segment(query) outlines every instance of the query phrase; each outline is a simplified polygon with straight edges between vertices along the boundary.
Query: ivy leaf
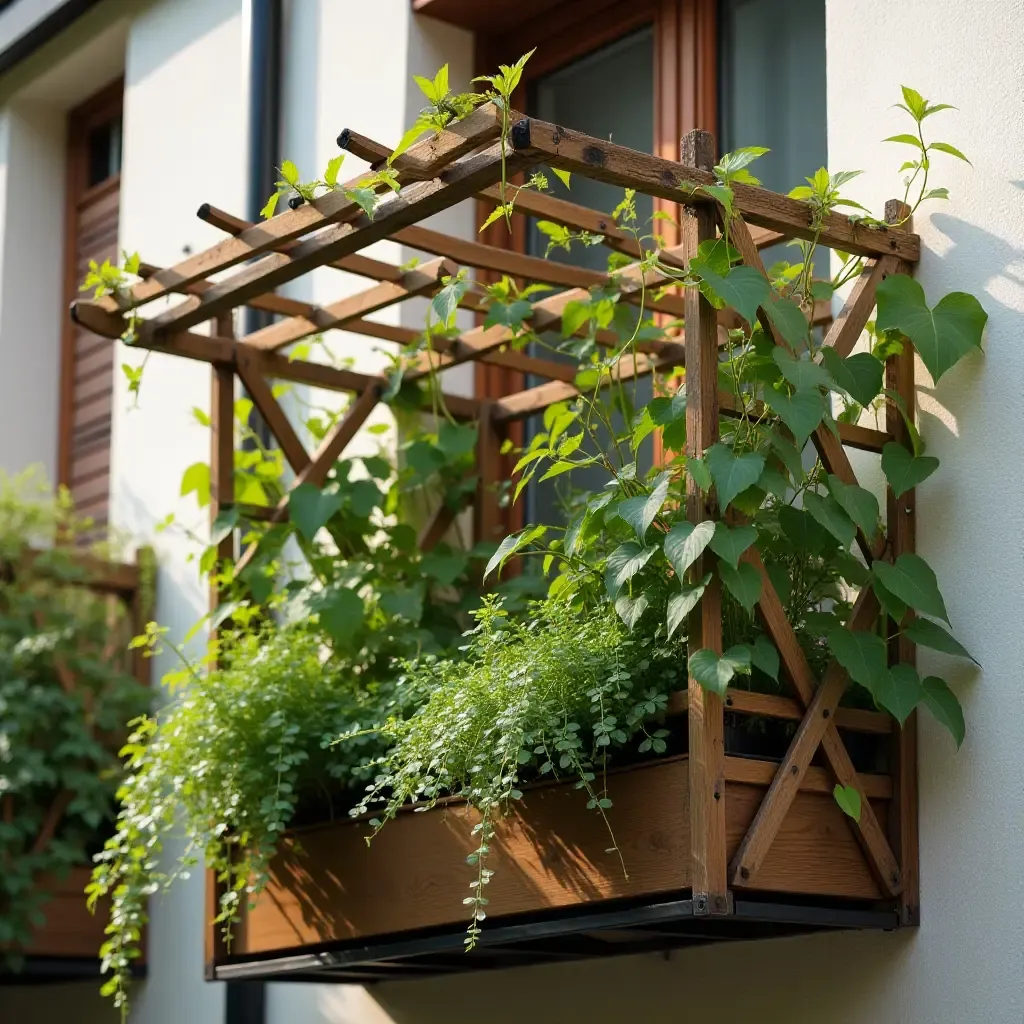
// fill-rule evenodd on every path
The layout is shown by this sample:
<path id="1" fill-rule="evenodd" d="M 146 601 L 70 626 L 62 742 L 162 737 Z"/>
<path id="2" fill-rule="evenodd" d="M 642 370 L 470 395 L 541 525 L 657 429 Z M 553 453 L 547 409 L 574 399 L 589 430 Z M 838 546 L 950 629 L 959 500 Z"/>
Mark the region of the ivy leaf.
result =
<path id="1" fill-rule="evenodd" d="M 724 561 L 733 567 L 737 567 L 740 556 L 753 544 L 757 537 L 757 530 L 752 526 L 742 526 L 731 528 L 723 522 L 719 521 L 715 526 L 714 534 L 710 542 L 711 549 Z"/>
<path id="2" fill-rule="evenodd" d="M 185 471 L 182 478 L 180 492 L 183 497 L 193 492 L 196 494 L 197 502 L 201 508 L 207 506 L 210 501 L 210 468 L 207 463 L 197 462 L 188 467 Z"/>
<path id="3" fill-rule="evenodd" d="M 635 626 L 648 606 L 648 599 L 643 593 L 634 598 L 624 594 L 615 600 L 615 610 L 631 633 Z"/>
<path id="4" fill-rule="evenodd" d="M 307 540 L 312 541 L 317 533 L 342 506 L 344 499 L 341 493 L 336 490 L 326 491 L 308 483 L 303 483 L 291 491 L 289 498 L 289 518 L 296 528 Z"/>
<path id="5" fill-rule="evenodd" d="M 570 182 L 571 178 L 571 172 L 565 170 L 551 167 L 551 172 L 564 184 L 567 189 L 571 188 Z"/>
<path id="6" fill-rule="evenodd" d="M 721 443 L 717 443 L 708 449 L 704 458 L 717 490 L 720 509 L 724 512 L 732 500 L 740 493 L 756 483 L 760 476 L 765 464 L 765 457 L 760 454 L 752 453 L 736 456 L 730 447 Z"/>
<path id="7" fill-rule="evenodd" d="M 772 355 L 773 360 L 779 368 L 784 376 L 798 391 L 809 391 L 814 388 L 819 387 L 829 388 L 831 382 L 829 376 L 823 368 L 811 360 L 794 357 L 790 352 L 780 347 L 776 347 Z"/>
<path id="8" fill-rule="evenodd" d="M 878 529 L 879 507 L 876 496 L 860 486 L 847 484 L 831 473 L 828 477 L 829 488 L 834 498 L 854 523 L 861 528 L 868 539 L 872 538 Z"/>
<path id="9" fill-rule="evenodd" d="M 299 180 L 299 172 L 295 164 L 289 160 L 284 160 L 281 165 L 280 170 L 283 178 L 285 182 L 293 187 L 297 185 Z"/>
<path id="10" fill-rule="evenodd" d="M 642 569 L 658 549 L 654 546 L 644 547 L 630 540 L 622 544 L 611 553 L 606 561 L 605 578 L 606 588 L 610 597 L 616 597 L 622 586 Z"/>
<path id="11" fill-rule="evenodd" d="M 780 665 L 780 657 L 777 649 L 765 634 L 759 634 L 755 640 L 754 644 L 750 646 L 753 665 L 777 682 Z"/>
<path id="12" fill-rule="evenodd" d="M 933 142 L 928 145 L 929 150 L 936 150 L 953 156 L 971 165 L 971 162 L 960 150 L 948 143 L 940 142 Z"/>
<path id="13" fill-rule="evenodd" d="M 829 542 L 829 533 L 805 510 L 786 505 L 780 507 L 778 511 L 779 524 L 783 532 L 799 551 L 812 555 L 820 554 Z"/>
<path id="14" fill-rule="evenodd" d="M 219 512 L 212 524 L 209 542 L 211 546 L 217 546 L 230 535 L 239 524 L 240 514 L 238 506 L 232 506 Z"/>
<path id="15" fill-rule="evenodd" d="M 342 153 L 330 159 L 325 170 L 324 177 L 324 182 L 328 187 L 333 189 L 337 183 L 338 175 L 346 154 Z"/>
<path id="16" fill-rule="evenodd" d="M 468 558 L 465 552 L 435 549 L 423 555 L 420 564 L 421 571 L 428 577 L 443 585 L 451 585 L 463 574 L 468 562 Z"/>
<path id="17" fill-rule="evenodd" d="M 923 289 L 917 281 L 903 274 L 894 274 L 882 281 L 877 288 L 877 306 L 876 331 L 898 330 L 912 341 L 935 382 L 963 357 L 981 346 L 982 335 L 988 316 L 976 298 L 960 291 L 948 294 L 932 309 L 927 306 Z"/>
<path id="18" fill-rule="evenodd" d="M 773 387 L 765 390 L 764 398 L 769 407 L 778 415 L 794 435 L 797 447 L 802 449 L 810 436 L 821 422 L 826 412 L 825 397 L 818 391 L 798 391 L 791 396 L 779 388 Z"/>
<path id="19" fill-rule="evenodd" d="M 878 579 L 874 577 L 872 585 L 884 613 L 900 626 L 907 613 L 907 604 L 891 593 L 880 583 Z"/>
<path id="20" fill-rule="evenodd" d="M 822 526 L 846 548 L 850 547 L 856 535 L 856 526 L 836 500 L 829 495 L 822 496 L 809 492 L 803 498 L 804 507 L 818 523 Z"/>
<path id="21" fill-rule="evenodd" d="M 934 717 L 949 730 L 959 749 L 965 736 L 965 722 L 962 708 L 958 699 L 942 678 L 930 676 L 924 679 L 922 684 L 923 694 L 923 702 Z"/>
<path id="22" fill-rule="evenodd" d="M 822 363 L 837 387 L 846 393 L 861 405 L 867 407 L 883 389 L 884 365 L 880 360 L 870 353 L 858 353 L 843 359 L 829 346 L 822 348 Z"/>
<path id="23" fill-rule="evenodd" d="M 700 582 L 692 585 L 683 584 L 681 592 L 670 597 L 667 606 L 668 639 L 670 640 L 679 626 L 686 618 L 695 606 L 703 594 L 711 578 L 711 574 L 707 574 Z"/>
<path id="24" fill-rule="evenodd" d="M 689 657 L 688 664 L 689 673 L 704 688 L 724 698 L 730 681 L 737 673 L 750 673 L 750 656 L 747 650 L 738 645 L 731 648 L 722 656 L 709 649 L 702 649 L 695 652 Z"/>
<path id="25" fill-rule="evenodd" d="M 923 688 L 916 669 L 910 664 L 898 664 L 891 667 L 887 673 L 878 680 L 872 691 L 875 700 L 884 708 L 902 725 L 910 713 L 923 698 Z"/>
<path id="26" fill-rule="evenodd" d="M 762 579 L 759 571 L 747 562 L 740 563 L 736 568 L 724 562 L 719 562 L 718 567 L 718 573 L 723 583 L 739 604 L 746 610 L 748 614 L 752 614 L 754 606 L 761 595 Z"/>
<path id="27" fill-rule="evenodd" d="M 278 192 L 274 192 L 269 198 L 260 212 L 260 216 L 265 219 L 269 219 L 274 216 L 279 201 L 282 193 Z"/>
<path id="28" fill-rule="evenodd" d="M 935 574 L 924 559 L 914 553 L 904 553 L 898 557 L 894 565 L 880 560 L 873 563 L 872 570 L 876 577 L 886 589 L 913 609 L 949 622 L 947 611 L 937 585 Z"/>
<path id="29" fill-rule="evenodd" d="M 415 625 L 419 623 L 423 614 L 423 589 L 421 585 L 417 587 L 396 587 L 381 591 L 379 601 L 380 607 L 387 615 L 408 620 Z"/>
<path id="30" fill-rule="evenodd" d="M 705 521 L 695 525 L 688 522 L 680 522 L 673 526 L 664 538 L 663 545 L 665 555 L 680 579 L 684 577 L 690 566 L 698 559 L 710 542 L 715 532 L 715 522 Z"/>
<path id="31" fill-rule="evenodd" d="M 318 614 L 321 626 L 334 640 L 343 646 L 350 646 L 357 631 L 364 621 L 364 604 L 357 592 L 347 587 L 338 586 L 321 592 L 310 604 L 311 610 Z"/>
<path id="32" fill-rule="evenodd" d="M 797 349 L 807 342 L 809 330 L 808 321 L 800 307 L 792 299 L 778 297 L 774 297 L 764 306 L 772 323 L 788 344 Z M 784 352 L 784 349 L 776 349 Z"/>
<path id="33" fill-rule="evenodd" d="M 830 630 L 827 638 L 829 646 L 839 663 L 847 672 L 851 678 L 873 693 L 888 672 L 886 649 L 884 641 L 876 634 L 863 631 L 853 631 L 842 625 Z"/>
<path id="34" fill-rule="evenodd" d="M 707 260 L 697 257 L 690 261 L 690 271 L 703 282 L 721 302 L 735 310 L 741 318 L 751 324 L 755 322 L 758 307 L 767 303 L 771 297 L 771 288 L 766 278 L 756 269 L 746 265 L 734 267 L 723 274 L 717 272 Z"/>
<path id="35" fill-rule="evenodd" d="M 432 300 L 431 306 L 442 325 L 449 327 L 454 321 L 454 317 L 459 305 L 469 288 L 469 284 L 466 280 L 455 277 L 448 279 L 442 288 L 437 291 Z"/>
<path id="36" fill-rule="evenodd" d="M 438 434 L 437 447 L 450 459 L 456 459 L 474 452 L 477 442 L 477 429 L 474 425 L 452 423 L 444 420 L 439 427 Z"/>
<path id="37" fill-rule="evenodd" d="M 882 469 L 896 498 L 915 487 L 930 476 L 939 466 L 939 460 L 931 456 L 915 456 L 898 442 L 889 442 L 883 447 L 881 461 Z"/>
<path id="38" fill-rule="evenodd" d="M 837 804 L 844 813 L 858 823 L 861 819 L 862 803 L 860 792 L 855 787 L 836 784 L 833 790 L 833 794 Z"/>
<path id="39" fill-rule="evenodd" d="M 652 492 L 648 495 L 642 495 L 620 502 L 617 510 L 619 515 L 634 531 L 640 543 L 644 543 L 647 531 L 666 499 L 671 476 L 671 472 L 663 472 L 659 476 Z"/>
<path id="40" fill-rule="evenodd" d="M 911 621 L 902 631 L 904 635 L 915 644 L 968 659 L 980 666 L 976 659 L 967 651 L 965 647 L 940 625 L 928 619 L 918 617 Z"/>

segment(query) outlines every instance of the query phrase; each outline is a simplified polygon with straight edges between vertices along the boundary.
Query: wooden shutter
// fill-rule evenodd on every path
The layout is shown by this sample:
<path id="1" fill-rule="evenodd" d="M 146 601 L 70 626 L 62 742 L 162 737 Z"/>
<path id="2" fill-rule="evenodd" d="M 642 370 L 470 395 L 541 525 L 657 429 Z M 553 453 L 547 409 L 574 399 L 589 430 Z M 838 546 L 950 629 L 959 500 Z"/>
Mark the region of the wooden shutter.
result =
<path id="1" fill-rule="evenodd" d="M 90 260 L 119 262 L 118 239 L 120 187 L 121 121 L 123 82 L 119 81 L 106 88 L 68 115 L 68 170 L 65 233 L 65 298 L 70 303 L 78 294 Z M 116 348 L 107 340 L 80 328 L 67 317 L 62 342 L 58 480 L 69 488 L 80 513 L 95 520 L 96 533 L 103 533 L 108 521 L 112 411 Z"/>

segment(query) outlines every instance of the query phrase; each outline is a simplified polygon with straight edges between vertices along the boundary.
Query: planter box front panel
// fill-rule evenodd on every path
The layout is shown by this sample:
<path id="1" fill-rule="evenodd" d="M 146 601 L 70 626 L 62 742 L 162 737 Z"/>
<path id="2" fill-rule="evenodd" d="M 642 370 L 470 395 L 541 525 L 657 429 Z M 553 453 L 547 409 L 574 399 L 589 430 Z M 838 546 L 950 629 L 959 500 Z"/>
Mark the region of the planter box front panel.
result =
<path id="1" fill-rule="evenodd" d="M 366 823 L 335 823 L 298 832 L 272 867 L 270 883 L 235 931 L 231 959 L 465 923 L 473 869 L 464 859 L 477 845 L 470 832 L 477 818 L 458 803 L 423 813 L 403 812 L 366 846 Z M 586 808 L 586 795 L 569 784 L 541 785 L 527 792 L 516 815 L 499 828 L 489 861 L 496 874 L 488 888 L 488 919 L 575 907 L 613 899 L 637 899 L 677 894 L 690 887 L 690 839 L 687 759 L 683 757 L 616 772 L 608 780 L 614 805 L 608 816 L 628 871 L 626 878 L 600 815 Z M 881 896 L 852 832 L 829 793 L 800 792 L 751 889 L 867 899 Z M 729 852 L 734 853 L 757 809 L 767 786 L 728 782 L 726 800 Z"/>
<path id="2" fill-rule="evenodd" d="M 108 919 L 106 907 L 98 906 L 95 914 L 91 914 L 87 908 L 84 890 L 91 876 L 91 869 L 87 867 L 74 868 L 65 879 L 45 882 L 46 888 L 54 894 L 41 910 L 47 921 L 35 930 L 32 941 L 25 951 L 27 957 L 85 958 L 96 963 L 98 971 L 98 951 L 105 938 L 104 929 Z"/>

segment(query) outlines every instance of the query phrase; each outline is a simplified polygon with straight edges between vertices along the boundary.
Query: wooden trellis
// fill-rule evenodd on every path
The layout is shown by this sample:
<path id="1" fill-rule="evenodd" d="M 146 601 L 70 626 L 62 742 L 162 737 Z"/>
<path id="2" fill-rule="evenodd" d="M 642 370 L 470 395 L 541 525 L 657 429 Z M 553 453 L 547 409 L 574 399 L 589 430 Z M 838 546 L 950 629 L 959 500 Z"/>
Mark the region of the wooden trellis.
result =
<path id="1" fill-rule="evenodd" d="M 561 286 L 564 290 L 533 303 L 532 329 L 558 328 L 566 305 L 609 279 L 599 272 L 558 264 L 439 233 L 419 225 L 424 218 L 474 196 L 498 201 L 503 167 L 500 113 L 488 105 L 395 160 L 402 191 L 382 196 L 372 218 L 338 191 L 254 225 L 204 204 L 198 216 L 228 233 L 224 240 L 168 269 L 144 266 L 145 278 L 124 294 L 73 304 L 77 322 L 112 339 L 123 335 L 127 310 L 174 294 L 186 297 L 138 322 L 136 346 L 207 362 L 213 367 L 213 513 L 233 505 L 233 393 L 238 376 L 279 445 L 298 482 L 320 483 L 376 406 L 387 382 L 381 377 L 288 358 L 281 350 L 303 338 L 332 328 L 404 346 L 416 341 L 417 331 L 373 322 L 369 315 L 413 296 L 431 295 L 460 265 Z M 758 872 L 800 790 L 822 789 L 822 769 L 810 763 L 819 754 L 832 780 L 861 791 L 862 818 L 849 820 L 882 896 L 894 902 L 902 924 L 917 920 L 916 726 L 913 714 L 901 729 L 883 714 L 838 708 L 848 677 L 836 662 L 816 680 L 755 547 L 743 555 L 762 575 L 758 613 L 781 658 L 793 696 L 786 698 L 730 690 L 724 701 L 692 680 L 672 708 L 689 715 L 689 804 L 693 914 L 726 917 L 734 911 L 733 893 L 758 889 Z M 786 238 L 807 239 L 868 260 L 839 315 L 819 306 L 811 315 L 838 356 L 849 356 L 874 308 L 876 286 L 889 274 L 909 273 L 920 253 L 918 237 L 899 221 L 899 204 L 887 209 L 888 226 L 862 223 L 831 212 L 817 226 L 808 203 L 736 183 L 730 237 L 745 264 L 765 273 L 759 250 Z M 721 210 L 698 186 L 715 184 L 711 135 L 696 131 L 683 140 L 681 163 L 667 161 L 517 114 L 504 164 L 509 177 L 540 163 L 680 204 L 684 243 L 661 254 L 664 262 L 682 267 L 721 224 Z M 501 326 L 477 326 L 416 355 L 407 379 L 474 361 L 508 367 L 544 381 L 515 393 L 485 399 L 443 396 L 454 417 L 479 423 L 476 529 L 478 539 L 498 540 L 499 519 L 495 486 L 504 474 L 500 447 L 510 424 L 577 395 L 572 367 L 510 349 L 511 331 Z M 687 385 L 687 442 L 690 454 L 700 454 L 717 439 L 719 413 L 729 414 L 733 401 L 716 387 L 719 349 L 734 312 L 716 312 L 696 287 L 651 298 L 652 288 L 670 281 L 632 265 L 616 277 L 623 299 L 685 321 L 685 327 L 620 362 L 615 374 L 625 380 L 684 365 Z M 270 380 L 290 381 L 358 396 L 314 452 L 309 453 L 271 390 Z M 800 722 L 782 764 L 756 768 L 726 754 L 722 732 L 725 709 Z M 908 442 L 905 423 L 890 401 L 884 430 L 839 423 L 838 437 L 822 424 L 811 437 L 825 469 L 849 485 L 857 482 L 846 448 L 878 453 L 888 441 Z M 605 246 L 638 259 L 640 247 L 608 215 L 526 190 L 516 198 L 516 215 L 533 215 L 601 235 Z M 325 307 L 279 296 L 274 289 L 324 265 L 375 281 L 366 290 Z M 889 492 L 887 533 L 856 538 L 866 557 L 894 559 L 914 545 L 914 492 L 895 498 Z M 839 728 L 892 736 L 892 780 L 857 775 Z M 742 840 L 728 856 L 726 793 L 730 782 L 750 782 L 756 774 L 768 789 Z M 689 628 L 692 645 L 721 651 L 721 594 L 710 585 Z M 367 246 L 385 237 L 434 256 L 433 260 L 405 270 L 362 254 Z M 887 361 L 887 382 L 914 411 L 913 353 L 908 349 Z M 245 305 L 279 314 L 283 319 L 244 337 L 234 337 L 231 311 Z M 348 130 L 338 144 L 373 163 L 385 159 L 388 149 Z M 869 586 L 854 606 L 850 628 L 869 629 L 880 610 Z M 419 539 L 424 550 L 439 542 L 456 512 L 442 505 Z M 692 522 L 713 517 L 714 500 L 694 489 L 686 507 Z M 279 521 L 286 513 L 287 497 L 274 509 L 243 509 L 247 516 Z M 787 344 L 762 309 L 757 318 L 777 346 Z M 880 820 L 871 801 L 888 798 L 889 820 Z M 461 306 L 479 311 L 479 299 L 468 293 Z M 222 541 L 222 556 L 235 557 L 234 540 Z M 616 344 L 618 338 L 598 332 L 597 343 Z M 210 335 L 193 330 L 205 321 L 213 325 Z"/>

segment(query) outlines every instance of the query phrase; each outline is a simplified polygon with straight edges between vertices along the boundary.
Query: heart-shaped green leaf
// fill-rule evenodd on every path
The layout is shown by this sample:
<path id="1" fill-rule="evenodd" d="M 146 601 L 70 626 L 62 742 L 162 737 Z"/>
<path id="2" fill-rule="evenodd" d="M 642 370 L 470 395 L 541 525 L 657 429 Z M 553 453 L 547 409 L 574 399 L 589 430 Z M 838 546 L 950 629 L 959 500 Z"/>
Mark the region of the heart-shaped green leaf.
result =
<path id="1" fill-rule="evenodd" d="M 836 802 L 845 814 L 857 822 L 861 820 L 862 802 L 860 793 L 855 787 L 836 784 L 833 791 Z"/>
<path id="2" fill-rule="evenodd" d="M 665 537 L 663 544 L 665 555 L 680 579 L 684 578 L 686 571 L 700 556 L 708 545 L 715 531 L 715 524 L 709 520 L 695 525 L 688 522 L 675 524 Z"/>
<path id="3" fill-rule="evenodd" d="M 693 653 L 688 660 L 689 674 L 704 688 L 721 696 L 725 696 L 729 682 L 737 673 L 750 673 L 750 656 L 746 649 L 737 644 L 721 656 L 708 649 L 702 649 Z"/>
<path id="4" fill-rule="evenodd" d="M 788 344 L 797 350 L 807 342 L 809 329 L 808 321 L 800 307 L 792 299 L 773 297 L 764 307 L 772 323 Z"/>
<path id="5" fill-rule="evenodd" d="M 658 476 L 654 489 L 649 495 L 642 495 L 622 501 L 618 506 L 618 514 L 635 532 L 640 543 L 644 543 L 647 531 L 663 504 L 667 496 L 671 476 L 671 472 L 664 472 Z"/>
<path id="6" fill-rule="evenodd" d="M 840 665 L 846 670 L 850 677 L 873 693 L 888 672 L 885 642 L 877 635 L 861 631 L 853 631 L 845 627 L 835 627 L 828 633 L 828 644 Z"/>
<path id="7" fill-rule="evenodd" d="M 982 335 L 988 315 L 974 296 L 961 292 L 948 293 L 932 310 L 927 306 L 923 289 L 917 281 L 903 274 L 893 274 L 878 284 L 876 328 L 879 333 L 897 329 L 912 341 L 935 382 L 964 356 L 981 346 Z"/>
<path id="8" fill-rule="evenodd" d="M 929 619 L 921 618 L 915 618 L 903 630 L 903 634 L 915 644 L 965 658 L 979 664 L 960 642 L 941 626 Z"/>
<path id="9" fill-rule="evenodd" d="M 897 626 L 901 624 L 907 613 L 907 605 L 884 587 L 876 577 L 871 582 L 883 612 L 895 622 Z"/>
<path id="10" fill-rule="evenodd" d="M 799 551 L 812 555 L 820 554 L 825 547 L 831 543 L 830 535 L 808 512 L 788 505 L 779 506 L 778 515 L 780 527 L 785 535 Z"/>
<path id="11" fill-rule="evenodd" d="M 686 472 L 702 491 L 706 493 L 710 490 L 713 482 L 710 471 L 704 459 L 694 457 L 687 460 L 686 465 Z"/>
<path id="12" fill-rule="evenodd" d="M 959 749 L 965 736 L 965 722 L 962 708 L 959 701 L 945 681 L 938 677 L 930 676 L 923 680 L 923 702 L 935 718 L 950 731 Z"/>
<path id="13" fill-rule="evenodd" d="M 736 311 L 742 319 L 751 324 L 755 322 L 758 307 L 768 302 L 771 297 L 771 288 L 766 278 L 756 269 L 745 265 L 734 267 L 722 275 L 705 260 L 695 257 L 690 264 L 690 269 L 722 303 Z"/>
<path id="14" fill-rule="evenodd" d="M 357 592 L 347 587 L 338 586 L 321 592 L 310 604 L 311 610 L 318 614 L 321 627 L 341 646 L 350 646 L 364 618 L 364 604 Z"/>
<path id="15" fill-rule="evenodd" d="M 767 636 L 759 634 L 751 647 L 752 664 L 777 682 L 780 664 L 780 657 L 777 649 Z"/>
<path id="16" fill-rule="evenodd" d="M 868 406 L 881 391 L 884 377 L 884 364 L 871 353 L 858 353 L 843 359 L 829 345 L 822 348 L 822 363 L 837 387 L 863 406 Z"/>
<path id="17" fill-rule="evenodd" d="M 748 562 L 741 563 L 735 568 L 725 562 L 719 562 L 717 567 L 720 578 L 730 593 L 748 614 L 752 614 L 754 606 L 760 597 L 762 584 L 762 579 L 759 571 Z"/>
<path id="18" fill-rule="evenodd" d="M 799 391 L 808 391 L 819 386 L 827 388 L 832 384 L 829 376 L 823 368 L 813 361 L 796 357 L 783 348 L 777 346 L 773 353 L 773 359 L 787 380 Z M 806 324 L 802 313 L 800 313 L 801 320 Z"/>
<path id="19" fill-rule="evenodd" d="M 710 472 L 717 490 L 719 507 L 723 513 L 732 500 L 740 493 L 756 483 L 760 476 L 765 464 L 765 456 L 751 452 L 737 457 L 729 446 L 718 442 L 705 452 L 705 462 Z"/>
<path id="20" fill-rule="evenodd" d="M 380 597 L 380 605 L 384 612 L 390 616 L 405 619 L 415 624 L 419 623 L 423 614 L 423 602 L 424 594 L 422 585 L 414 587 L 395 587 L 382 591 Z"/>
<path id="21" fill-rule="evenodd" d="M 695 606 L 703 594 L 711 577 L 708 573 L 699 583 L 692 585 L 683 584 L 681 592 L 670 597 L 667 607 L 667 615 L 668 637 L 670 639 Z"/>
<path id="22" fill-rule="evenodd" d="M 627 627 L 627 629 L 631 632 L 648 606 L 648 599 L 643 593 L 634 598 L 624 594 L 615 600 L 615 610 Z"/>
<path id="23" fill-rule="evenodd" d="M 818 390 L 796 392 L 791 396 L 779 388 L 773 387 L 765 390 L 764 395 L 766 403 L 780 418 L 793 434 L 798 448 L 802 448 L 810 436 L 821 422 L 826 412 L 825 397 Z"/>
<path id="24" fill-rule="evenodd" d="M 486 565 L 483 577 L 484 581 L 497 568 L 501 568 L 511 556 L 545 534 L 548 527 L 541 525 L 528 528 L 515 534 L 510 535 L 503 539 Z"/>
<path id="25" fill-rule="evenodd" d="M 887 673 L 879 678 L 871 691 L 878 704 L 890 712 L 897 721 L 902 725 L 910 713 L 923 698 L 924 692 L 916 669 L 910 664 L 899 664 L 891 667 Z"/>
<path id="26" fill-rule="evenodd" d="M 856 526 L 836 500 L 829 495 L 818 495 L 809 491 L 803 498 L 804 507 L 814 519 L 839 541 L 843 547 L 849 548 L 856 535 Z"/>
<path id="27" fill-rule="evenodd" d="M 925 560 L 916 554 L 906 553 L 899 556 L 894 564 L 876 560 L 871 567 L 873 572 L 884 588 L 915 610 L 949 622 L 948 615 L 933 572 Z"/>
<path id="28" fill-rule="evenodd" d="M 829 489 L 838 503 L 854 523 L 861 528 L 868 539 L 873 538 L 878 529 L 879 515 L 879 506 L 876 497 L 869 491 L 857 485 L 847 484 L 831 473 L 828 478 Z"/>
<path id="29" fill-rule="evenodd" d="M 931 456 L 915 456 L 900 444 L 895 442 L 889 442 L 883 447 L 881 462 L 882 469 L 895 496 L 899 497 L 929 477 L 939 467 L 939 460 Z"/>
<path id="30" fill-rule="evenodd" d="M 710 542 L 710 547 L 720 559 L 735 568 L 741 555 L 753 544 L 757 537 L 757 530 L 752 526 L 742 526 L 731 528 L 722 521 L 715 524 L 714 534 Z"/>
<path id="31" fill-rule="evenodd" d="M 629 541 L 622 544 L 611 553 L 607 560 L 605 574 L 606 589 L 610 597 L 615 598 L 622 586 L 642 569 L 658 549 L 656 546 L 644 547 L 633 541 Z"/>
<path id="32" fill-rule="evenodd" d="M 323 490 L 309 483 L 303 483 L 291 491 L 289 498 L 289 517 L 296 528 L 307 540 L 312 541 L 317 533 L 343 505 L 344 497 L 336 490 Z"/>

